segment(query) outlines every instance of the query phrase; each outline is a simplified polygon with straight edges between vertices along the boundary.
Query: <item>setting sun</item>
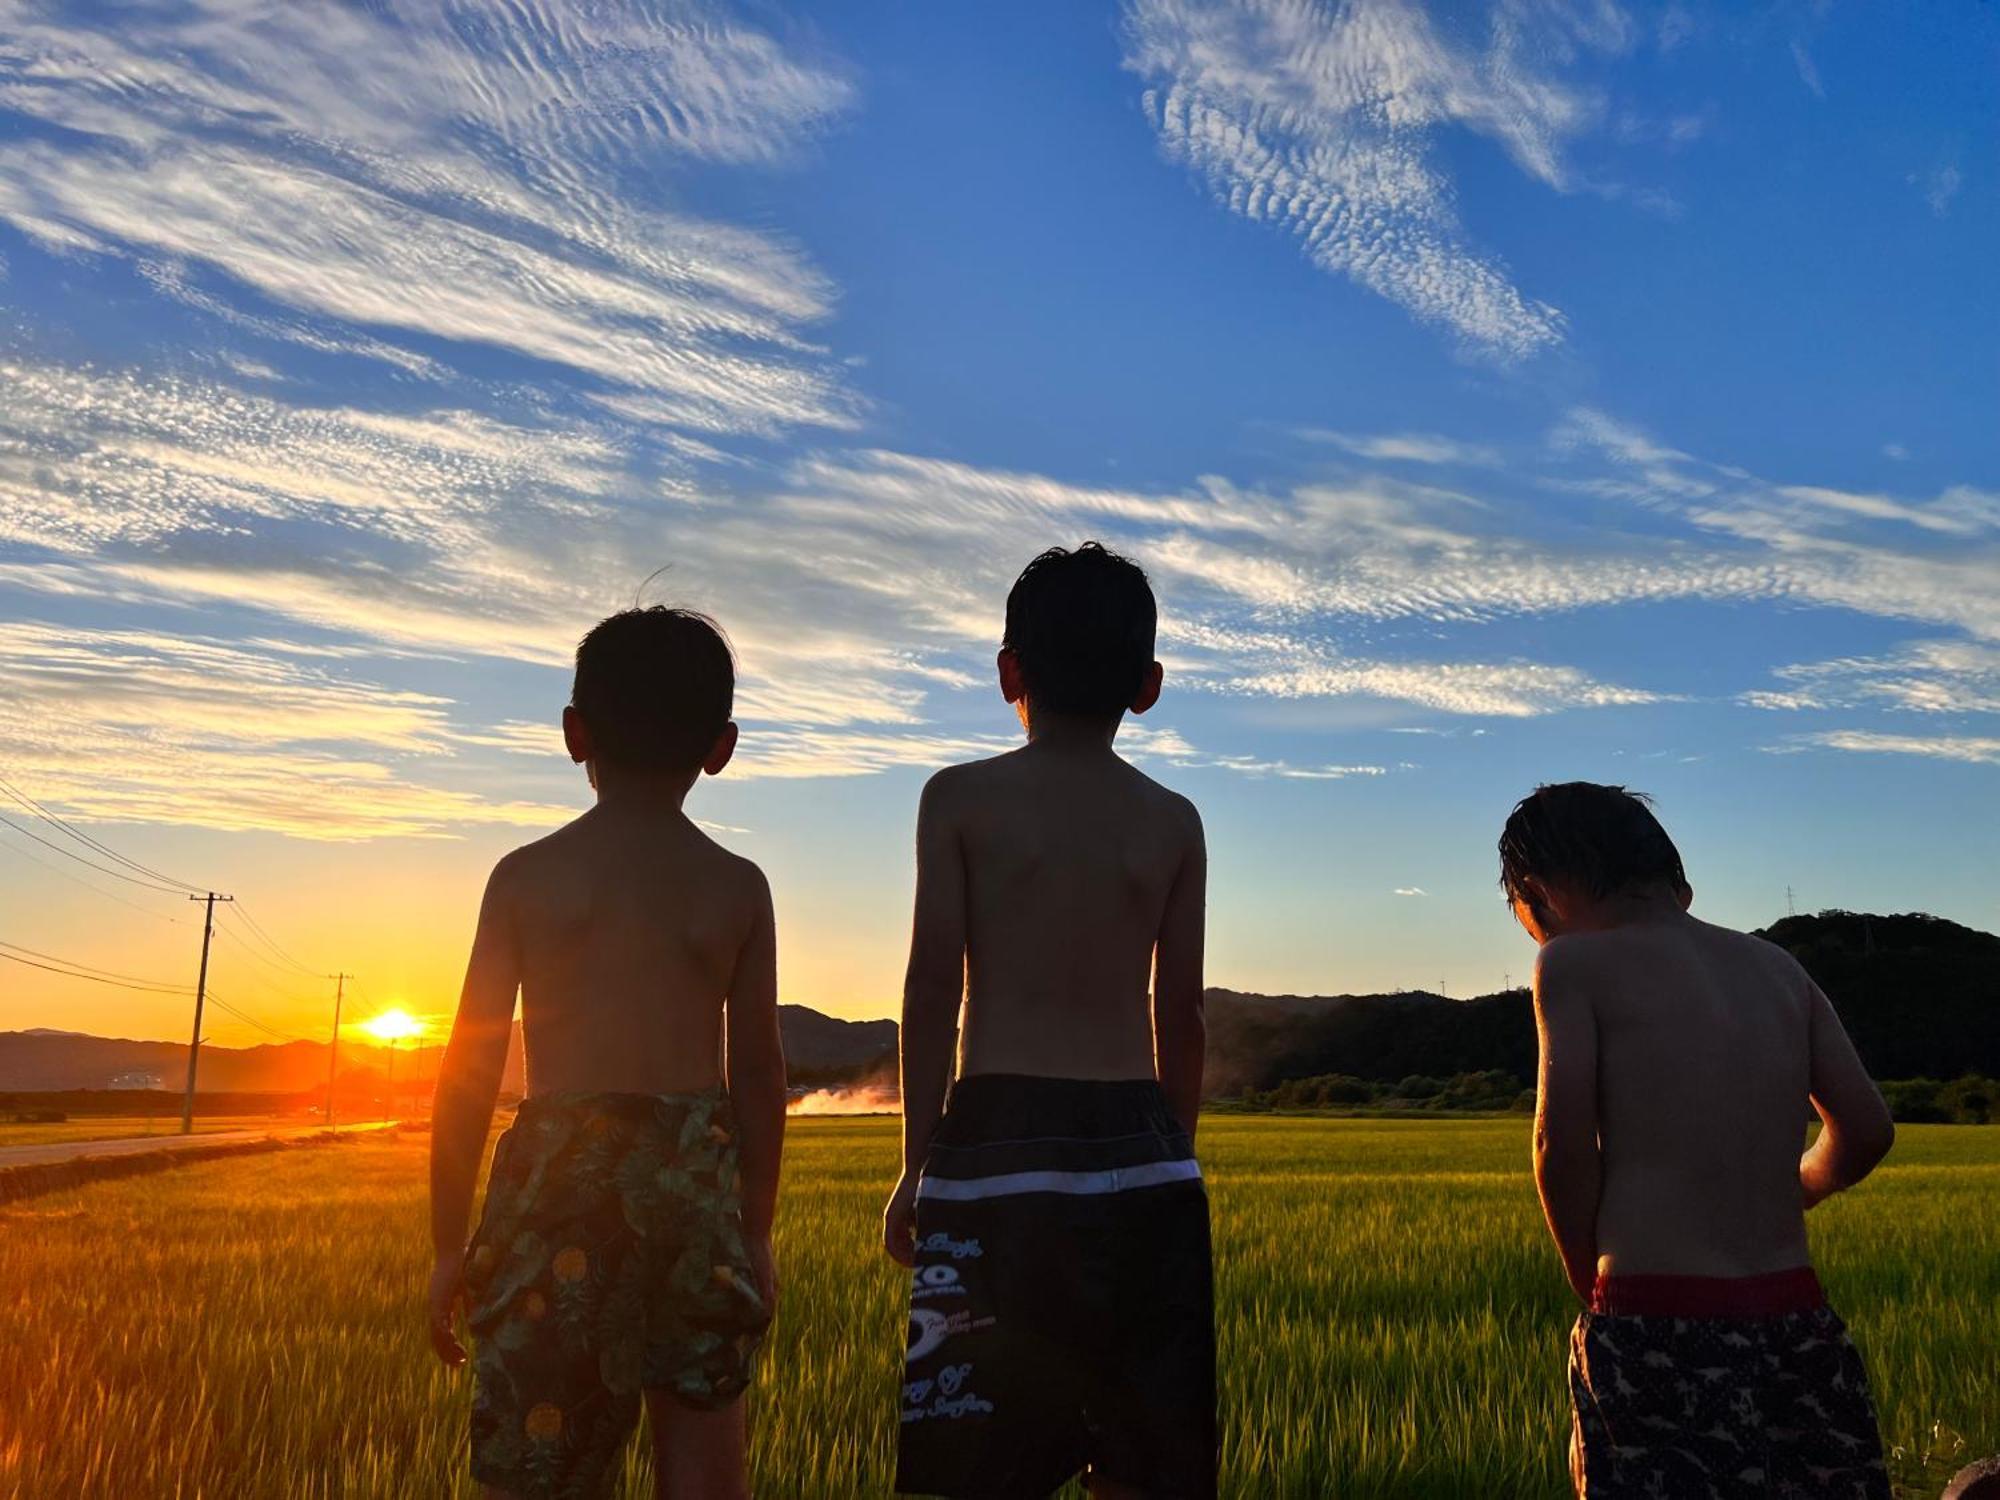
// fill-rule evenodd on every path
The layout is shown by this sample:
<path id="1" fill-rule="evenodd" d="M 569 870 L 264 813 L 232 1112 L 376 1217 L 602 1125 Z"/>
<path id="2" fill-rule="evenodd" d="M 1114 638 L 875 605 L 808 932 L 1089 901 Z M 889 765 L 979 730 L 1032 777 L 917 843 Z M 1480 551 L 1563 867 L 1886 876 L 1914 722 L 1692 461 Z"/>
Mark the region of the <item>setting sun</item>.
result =
<path id="1" fill-rule="evenodd" d="M 368 1021 L 359 1023 L 359 1029 L 379 1041 L 392 1043 L 424 1034 L 426 1030 L 425 1024 L 401 1008 L 387 1010 Z"/>

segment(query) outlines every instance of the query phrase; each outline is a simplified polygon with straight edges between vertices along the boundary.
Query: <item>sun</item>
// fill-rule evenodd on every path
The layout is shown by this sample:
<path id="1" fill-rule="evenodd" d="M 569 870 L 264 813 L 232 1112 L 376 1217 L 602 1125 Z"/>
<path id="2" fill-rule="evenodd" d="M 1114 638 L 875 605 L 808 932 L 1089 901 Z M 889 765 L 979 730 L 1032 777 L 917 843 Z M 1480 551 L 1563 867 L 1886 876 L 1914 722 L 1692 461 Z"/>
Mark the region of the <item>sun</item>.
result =
<path id="1" fill-rule="evenodd" d="M 365 1022 L 359 1024 L 359 1029 L 380 1041 L 391 1043 L 423 1034 L 426 1030 L 425 1024 L 400 1008 L 395 1008 L 384 1012 Z"/>

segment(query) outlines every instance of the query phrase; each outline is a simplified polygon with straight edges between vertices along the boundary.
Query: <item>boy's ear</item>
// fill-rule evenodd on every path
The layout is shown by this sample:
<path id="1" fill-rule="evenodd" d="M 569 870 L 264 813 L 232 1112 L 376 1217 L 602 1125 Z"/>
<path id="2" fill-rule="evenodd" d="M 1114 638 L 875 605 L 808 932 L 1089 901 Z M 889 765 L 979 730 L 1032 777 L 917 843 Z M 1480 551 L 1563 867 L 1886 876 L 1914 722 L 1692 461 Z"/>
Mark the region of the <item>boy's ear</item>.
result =
<path id="1" fill-rule="evenodd" d="M 718 775 L 731 761 L 739 739 L 739 728 L 733 720 L 726 724 L 716 740 L 702 766 L 703 773 L 711 776 Z"/>
<path id="2" fill-rule="evenodd" d="M 1684 879 L 1675 887 L 1675 894 L 1680 908 L 1684 911 L 1691 909 L 1694 893 L 1691 884 Z"/>
<path id="3" fill-rule="evenodd" d="M 1017 654 L 1011 647 L 1003 647 L 998 654 L 996 660 L 999 683 L 1005 701 L 1010 704 L 1019 704 L 1026 695 L 1026 685 Z"/>
<path id="4" fill-rule="evenodd" d="M 1136 715 L 1143 714 L 1156 704 L 1161 694 L 1163 682 L 1163 665 L 1155 660 L 1150 665 L 1143 680 L 1139 693 L 1130 706 L 1130 712 Z"/>
<path id="5" fill-rule="evenodd" d="M 578 709 L 573 705 L 567 705 L 563 708 L 561 721 L 565 747 L 574 762 L 582 764 L 590 760 L 594 753 L 588 728 Z"/>

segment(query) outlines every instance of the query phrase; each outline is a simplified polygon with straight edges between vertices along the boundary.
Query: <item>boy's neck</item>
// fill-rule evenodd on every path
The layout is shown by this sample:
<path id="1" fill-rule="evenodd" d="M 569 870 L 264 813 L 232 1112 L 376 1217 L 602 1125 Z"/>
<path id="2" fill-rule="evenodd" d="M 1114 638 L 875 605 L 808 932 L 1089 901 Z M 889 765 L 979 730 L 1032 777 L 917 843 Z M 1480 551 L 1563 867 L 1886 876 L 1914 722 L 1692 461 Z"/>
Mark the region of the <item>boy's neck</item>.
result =
<path id="1" fill-rule="evenodd" d="M 1070 751 L 1111 750 L 1123 715 L 1107 719 L 1030 710 L 1027 719 L 1029 744 L 1043 749 Z"/>
<path id="2" fill-rule="evenodd" d="M 636 771 L 629 769 L 597 764 L 593 767 L 597 806 L 656 812 L 680 811 L 698 773 Z"/>
<path id="3" fill-rule="evenodd" d="M 1685 920 L 1687 915 L 1684 908 L 1672 893 L 1647 891 L 1617 894 L 1594 902 L 1566 929 L 1573 931 L 1602 931 L 1625 926 L 1655 924 Z"/>

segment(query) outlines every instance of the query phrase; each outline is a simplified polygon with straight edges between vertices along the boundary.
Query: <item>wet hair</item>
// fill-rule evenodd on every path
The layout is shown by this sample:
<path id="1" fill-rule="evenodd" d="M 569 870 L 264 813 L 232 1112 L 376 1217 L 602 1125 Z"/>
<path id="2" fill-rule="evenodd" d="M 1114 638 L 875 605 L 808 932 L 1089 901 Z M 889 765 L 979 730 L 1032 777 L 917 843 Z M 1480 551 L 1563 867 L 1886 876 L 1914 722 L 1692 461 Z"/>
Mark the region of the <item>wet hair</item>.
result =
<path id="1" fill-rule="evenodd" d="M 711 618 L 690 610 L 658 605 L 622 611 L 601 621 L 582 638 L 576 650 L 572 700 L 589 731 L 597 760 L 632 770 L 691 771 L 701 767 L 731 717 L 735 674 L 732 652 L 718 625 Z"/>
<path id="2" fill-rule="evenodd" d="M 1011 589 L 1006 604 L 1004 643 L 1017 657 L 1031 707 L 1055 713 L 1116 718 L 1138 698 L 1153 660 L 1158 608 L 1144 571 L 1134 563 L 1089 540 L 1073 550 L 1053 546 L 1030 561 Z"/>
<path id="3" fill-rule="evenodd" d="M 1545 908 L 1529 892 L 1525 880 L 1571 884 L 1596 899 L 1662 883 L 1679 890 L 1687 884 L 1680 853 L 1652 811 L 1650 798 L 1622 787 L 1585 782 L 1542 785 L 1515 806 L 1500 837 L 1501 886 L 1510 899 L 1523 901 L 1539 918 L 1546 918 Z"/>

